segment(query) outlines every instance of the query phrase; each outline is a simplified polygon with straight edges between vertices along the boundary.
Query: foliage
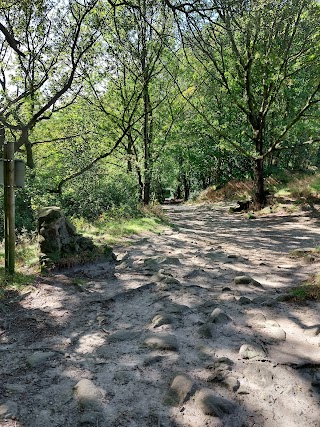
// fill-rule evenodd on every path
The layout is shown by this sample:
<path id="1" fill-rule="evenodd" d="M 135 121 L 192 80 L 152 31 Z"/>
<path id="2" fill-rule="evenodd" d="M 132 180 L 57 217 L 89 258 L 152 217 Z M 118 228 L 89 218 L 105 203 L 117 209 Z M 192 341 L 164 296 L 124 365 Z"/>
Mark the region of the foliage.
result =
<path id="1" fill-rule="evenodd" d="M 319 301 L 320 299 L 320 274 L 315 274 L 317 275 L 312 276 L 307 282 L 302 285 L 292 289 L 290 293 L 291 298 L 295 302 L 303 302 L 309 300 L 314 300 Z"/>

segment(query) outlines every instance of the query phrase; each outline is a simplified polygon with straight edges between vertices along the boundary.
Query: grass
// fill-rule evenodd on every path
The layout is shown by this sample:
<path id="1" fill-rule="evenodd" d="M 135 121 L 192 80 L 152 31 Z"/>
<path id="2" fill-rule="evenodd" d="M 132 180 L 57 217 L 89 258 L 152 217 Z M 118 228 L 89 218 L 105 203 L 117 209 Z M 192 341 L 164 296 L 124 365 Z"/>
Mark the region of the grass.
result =
<path id="1" fill-rule="evenodd" d="M 156 206 L 142 208 L 141 213 L 142 217 L 130 219 L 118 218 L 114 219 L 102 217 L 93 223 L 89 223 L 82 219 L 73 220 L 78 232 L 92 239 L 97 247 L 97 251 L 93 254 L 89 254 L 84 260 L 82 255 L 77 255 L 68 259 L 61 261 L 60 268 L 73 266 L 75 263 L 94 262 L 97 257 L 109 255 L 112 250 L 109 245 L 118 243 L 133 235 L 142 234 L 147 232 L 160 233 L 168 222 L 160 206 Z M 37 242 L 37 236 L 29 236 L 25 233 L 22 233 L 17 240 L 16 251 L 16 271 L 14 275 L 10 276 L 6 274 L 4 267 L 0 267 L 0 300 L 9 295 L 14 291 L 20 293 L 26 290 L 34 281 L 37 275 L 40 274 L 39 257 L 39 250 Z M 0 262 L 4 266 L 5 260 L 4 245 L 0 243 Z"/>
<path id="2" fill-rule="evenodd" d="M 29 274 L 18 271 L 11 275 L 6 274 L 4 267 L 0 267 L 0 301 L 5 298 L 13 292 L 17 293 L 21 293 L 26 292 L 33 283 L 35 279 L 36 275 L 31 273 Z"/>
<path id="3" fill-rule="evenodd" d="M 164 226 L 169 225 L 167 218 L 159 205 L 153 205 L 155 206 L 144 207 L 141 209 L 142 217 L 128 219 L 124 218 L 117 218 L 115 219 L 102 216 L 97 220 L 92 223 L 89 223 L 83 219 L 74 219 L 73 222 L 80 233 L 87 237 L 91 237 L 96 245 L 110 245 L 115 244 L 130 236 L 148 232 L 159 233 L 164 229 Z"/>
<path id="4" fill-rule="evenodd" d="M 313 275 L 309 280 L 305 282 L 301 285 L 291 290 L 290 294 L 291 298 L 294 302 L 304 302 L 308 300 L 320 301 L 320 273 Z"/>

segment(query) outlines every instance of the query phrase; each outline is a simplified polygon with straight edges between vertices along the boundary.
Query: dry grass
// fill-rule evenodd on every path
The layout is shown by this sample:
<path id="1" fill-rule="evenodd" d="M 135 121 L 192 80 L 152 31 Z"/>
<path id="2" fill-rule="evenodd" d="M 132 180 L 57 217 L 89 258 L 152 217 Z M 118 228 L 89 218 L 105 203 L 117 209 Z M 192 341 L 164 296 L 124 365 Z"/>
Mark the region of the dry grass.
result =
<path id="1" fill-rule="evenodd" d="M 245 181 L 240 181 L 232 180 L 223 187 L 217 190 L 213 187 L 210 187 L 200 193 L 198 201 L 203 202 L 210 202 L 229 201 L 245 199 L 251 198 L 253 193 L 254 185 L 253 180 Z"/>

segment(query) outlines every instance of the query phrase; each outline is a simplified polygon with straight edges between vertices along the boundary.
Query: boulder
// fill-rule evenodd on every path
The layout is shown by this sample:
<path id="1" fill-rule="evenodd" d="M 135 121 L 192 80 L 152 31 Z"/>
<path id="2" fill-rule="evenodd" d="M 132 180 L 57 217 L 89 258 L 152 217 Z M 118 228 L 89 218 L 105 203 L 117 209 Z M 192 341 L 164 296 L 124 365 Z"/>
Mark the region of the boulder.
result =
<path id="1" fill-rule="evenodd" d="M 54 206 L 41 209 L 38 215 L 38 230 L 40 250 L 40 263 L 43 268 L 53 267 L 56 265 L 66 264 L 68 259 L 72 259 L 74 264 L 78 256 L 80 259 L 82 254 L 89 254 L 95 251 L 95 246 L 93 242 L 90 238 L 79 235 L 76 231 L 75 227 L 65 215 L 61 209 L 56 206 Z"/>

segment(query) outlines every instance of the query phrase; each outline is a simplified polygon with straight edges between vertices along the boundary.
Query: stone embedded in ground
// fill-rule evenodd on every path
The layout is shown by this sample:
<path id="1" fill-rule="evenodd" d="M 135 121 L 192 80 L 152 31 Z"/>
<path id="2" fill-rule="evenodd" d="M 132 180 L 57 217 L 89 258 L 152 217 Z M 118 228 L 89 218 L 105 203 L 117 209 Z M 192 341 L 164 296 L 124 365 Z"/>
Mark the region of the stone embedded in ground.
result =
<path id="1" fill-rule="evenodd" d="M 169 389 L 164 398 L 163 403 L 168 406 L 179 406 L 189 398 L 192 391 L 193 385 L 193 380 L 188 375 L 184 374 L 178 374 L 174 379 Z"/>
<path id="2" fill-rule="evenodd" d="M 262 313 L 255 313 L 252 315 L 248 315 L 250 316 L 252 321 L 259 323 L 262 322 L 263 324 L 266 320 L 266 318 L 264 314 Z"/>
<path id="3" fill-rule="evenodd" d="M 277 300 L 267 295 L 261 295 L 259 296 L 254 298 L 252 301 L 254 304 L 265 306 L 274 306 L 277 302 Z"/>
<path id="4" fill-rule="evenodd" d="M 242 345 L 239 351 L 239 354 L 242 359 L 249 359 L 260 358 L 264 359 L 266 358 L 266 354 L 264 350 L 260 345 L 251 343 L 252 344 L 248 343 Z"/>
<path id="5" fill-rule="evenodd" d="M 174 278 L 175 277 L 167 276 L 166 276 L 163 281 L 166 284 L 172 285 L 175 284 L 180 284 L 180 281 L 179 280 Z"/>
<path id="6" fill-rule="evenodd" d="M 244 372 L 244 376 L 251 382 L 261 387 L 268 387 L 274 385 L 274 376 L 271 370 L 270 371 L 267 367 L 260 365 L 262 364 L 250 364 L 250 366 L 245 369 Z"/>
<path id="7" fill-rule="evenodd" d="M 266 320 L 265 325 L 271 327 L 280 327 L 280 325 L 274 320 Z"/>
<path id="8" fill-rule="evenodd" d="M 253 279 L 249 276 L 244 275 L 242 276 L 238 276 L 234 278 L 234 282 L 236 285 L 240 285 L 242 284 L 247 285 L 252 283 L 253 281 Z"/>
<path id="9" fill-rule="evenodd" d="M 167 325 L 172 324 L 174 320 L 172 316 L 171 315 L 164 312 L 162 313 L 158 313 L 157 316 L 156 314 L 152 320 L 152 326 L 155 328 L 163 325 Z"/>
<path id="10" fill-rule="evenodd" d="M 11 418 L 11 419 L 16 417 L 18 413 L 18 406 L 15 402 L 11 401 L 8 401 L 1 404 L 0 405 L 0 420 L 6 420 Z"/>
<path id="11" fill-rule="evenodd" d="M 240 384 L 239 380 L 235 377 L 231 376 L 227 376 L 229 377 L 224 378 L 221 384 L 228 388 L 229 390 L 235 392 L 240 388 Z"/>
<path id="12" fill-rule="evenodd" d="M 179 258 L 177 257 L 167 256 L 169 257 L 164 257 L 159 259 L 159 263 L 162 264 L 168 264 L 178 266 L 182 265 L 181 264 L 181 262 Z"/>
<path id="13" fill-rule="evenodd" d="M 212 326 L 209 325 L 211 324 L 205 324 L 201 326 L 200 326 L 198 330 L 199 335 L 203 338 L 209 339 L 213 337 L 212 330 Z"/>
<path id="14" fill-rule="evenodd" d="M 289 301 L 293 298 L 292 297 L 290 294 L 282 294 L 278 295 L 276 298 L 275 297 L 276 301 L 280 302 L 284 302 Z"/>
<path id="15" fill-rule="evenodd" d="M 222 309 L 221 309 L 217 308 L 213 310 L 208 319 L 208 322 L 215 323 L 226 323 L 232 320 L 231 319 Z"/>
<path id="16" fill-rule="evenodd" d="M 251 303 L 252 302 L 250 298 L 243 296 L 241 296 L 238 300 L 238 302 L 242 305 L 246 305 Z"/>
<path id="17" fill-rule="evenodd" d="M 166 312 L 174 314 L 182 314 L 190 310 L 190 309 L 191 308 L 186 305 L 176 303 L 169 301 L 165 303 L 165 308 Z"/>
<path id="18" fill-rule="evenodd" d="M 234 363 L 232 360 L 226 357 L 223 357 L 216 359 L 213 364 L 208 365 L 207 368 L 212 370 L 221 372 L 222 371 L 231 371 Z"/>
<path id="19" fill-rule="evenodd" d="M 236 299 L 234 295 L 232 294 L 225 293 L 221 293 L 218 298 L 219 301 L 235 301 Z"/>
<path id="20" fill-rule="evenodd" d="M 87 379 L 81 379 L 74 387 L 75 396 L 78 402 L 80 407 L 82 410 L 97 411 L 101 411 L 101 401 L 103 397 L 102 393 L 92 381 Z"/>
<path id="21" fill-rule="evenodd" d="M 145 338 L 144 343 L 144 345 L 148 347 L 153 349 L 164 350 L 178 351 L 178 345 L 177 340 L 175 336 L 170 334 L 150 334 Z"/>
<path id="22" fill-rule="evenodd" d="M 232 402 L 228 400 L 215 395 L 215 393 L 211 389 L 203 388 L 196 392 L 195 399 L 195 403 L 204 414 L 214 416 L 221 418 L 226 415 L 231 414 L 235 409 L 236 405 Z"/>
<path id="23" fill-rule="evenodd" d="M 319 335 L 320 333 L 320 325 L 314 325 L 316 326 L 308 327 L 308 328 L 304 330 L 304 334 L 310 337 L 315 337 Z"/>
<path id="24" fill-rule="evenodd" d="M 207 361 L 214 359 L 215 353 L 215 349 L 209 346 L 200 344 L 196 346 L 196 351 L 197 349 L 199 359 L 204 360 L 209 360 Z"/>
<path id="25" fill-rule="evenodd" d="M 318 373 L 314 373 L 312 380 L 312 385 L 316 387 L 320 387 L 320 372 L 316 372 Z"/>
<path id="26" fill-rule="evenodd" d="M 264 332 L 265 332 L 267 337 L 268 337 L 272 340 L 279 341 L 285 341 L 286 339 L 286 333 L 282 328 L 275 326 L 271 326 L 266 328 L 265 327 Z"/>
<path id="27" fill-rule="evenodd" d="M 141 336 L 141 332 L 139 331 L 131 331 L 126 330 L 122 331 L 118 331 L 108 336 L 108 342 L 118 342 L 125 341 L 134 340 L 140 337 Z"/>
<path id="28" fill-rule="evenodd" d="M 38 351 L 36 352 L 35 352 L 27 358 L 27 364 L 31 367 L 35 367 L 40 365 L 44 363 L 49 359 L 56 355 L 56 353 L 54 352 L 46 352 Z"/>

